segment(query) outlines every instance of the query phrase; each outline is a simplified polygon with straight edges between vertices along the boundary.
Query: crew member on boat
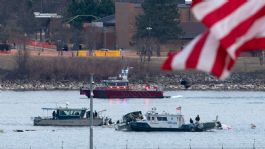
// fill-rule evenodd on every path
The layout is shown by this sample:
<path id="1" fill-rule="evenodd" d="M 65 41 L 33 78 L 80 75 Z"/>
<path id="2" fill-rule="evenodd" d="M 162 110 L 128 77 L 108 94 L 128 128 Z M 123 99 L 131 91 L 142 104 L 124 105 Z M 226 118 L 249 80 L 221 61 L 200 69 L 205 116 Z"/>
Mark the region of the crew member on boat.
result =
<path id="1" fill-rule="evenodd" d="M 56 112 L 54 110 L 52 113 L 53 119 L 56 119 Z"/>
<path id="2" fill-rule="evenodd" d="M 200 119 L 199 115 L 197 115 L 195 119 L 197 124 L 198 122 L 199 124 Z"/>
<path id="3" fill-rule="evenodd" d="M 191 117 L 190 119 L 190 123 L 193 124 L 193 121 Z"/>
<path id="4" fill-rule="evenodd" d="M 97 111 L 95 109 L 94 117 L 97 117 L 98 115 Z"/>

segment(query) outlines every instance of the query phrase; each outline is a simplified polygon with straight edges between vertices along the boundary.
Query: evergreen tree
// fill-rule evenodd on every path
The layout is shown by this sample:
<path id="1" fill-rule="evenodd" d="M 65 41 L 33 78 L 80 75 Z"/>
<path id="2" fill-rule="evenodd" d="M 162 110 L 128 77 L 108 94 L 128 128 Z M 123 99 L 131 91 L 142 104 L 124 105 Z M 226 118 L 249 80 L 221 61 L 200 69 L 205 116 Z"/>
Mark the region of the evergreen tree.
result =
<path id="1" fill-rule="evenodd" d="M 76 18 L 70 22 L 73 25 L 78 28 L 80 28 L 81 27 L 83 22 L 86 21 L 90 22 L 95 19 L 98 18 L 104 17 L 108 15 L 114 14 L 114 4 L 113 0 L 72 0 L 73 1 L 69 4 L 67 12 L 69 17 L 74 17 L 78 15 L 84 15 L 84 16 Z"/>
<path id="2" fill-rule="evenodd" d="M 142 3 L 142 7 L 144 11 L 144 14 L 137 17 L 136 20 L 137 33 L 135 34 L 136 39 L 146 38 L 148 37 L 156 39 L 160 42 L 165 42 L 169 40 L 173 40 L 178 38 L 182 33 L 182 32 L 178 25 L 179 25 L 179 15 L 177 7 L 177 0 L 146 0 Z"/>
<path id="3" fill-rule="evenodd" d="M 99 17 L 103 17 L 114 14 L 115 10 L 114 0 L 113 2 L 113 0 L 101 0 L 101 1 L 98 6 L 96 12 L 97 10 L 97 16 Z"/>

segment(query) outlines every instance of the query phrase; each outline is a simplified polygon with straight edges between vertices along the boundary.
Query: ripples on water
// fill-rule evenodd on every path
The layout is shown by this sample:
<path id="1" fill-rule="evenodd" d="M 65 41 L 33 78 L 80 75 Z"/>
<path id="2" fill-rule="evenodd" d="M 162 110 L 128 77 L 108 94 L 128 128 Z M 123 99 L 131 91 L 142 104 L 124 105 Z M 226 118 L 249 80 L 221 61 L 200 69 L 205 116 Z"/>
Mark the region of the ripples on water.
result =
<path id="1" fill-rule="evenodd" d="M 265 101 L 265 92 L 211 91 L 178 91 L 165 93 L 176 98 L 162 99 L 94 99 L 94 109 L 99 110 L 108 110 L 102 115 L 110 117 L 115 121 L 121 118 L 122 115 L 132 111 L 140 110 L 144 113 L 153 107 L 157 107 L 158 111 L 165 111 L 171 113 L 175 113 L 178 106 L 182 106 L 182 113 L 188 123 L 189 117 L 193 118 L 199 113 L 202 121 L 214 120 L 217 114 L 220 121 L 232 127 L 232 130 L 215 130 L 211 132 L 194 133 L 188 132 L 120 132 L 110 128 L 94 127 L 94 147 L 98 149 L 119 149 L 128 147 L 130 149 L 153 149 L 158 148 L 162 149 L 181 148 L 210 148 L 227 148 L 253 148 L 254 138 L 256 148 L 265 148 L 265 132 L 264 117 L 265 109 L 264 105 Z M 24 92 L 2 91 L 0 94 L 0 110 L 1 108 L 0 121 L 0 148 L 9 149 L 61 149 L 63 145 L 63 149 L 85 149 L 89 148 L 89 127 L 48 127 L 32 126 L 33 123 L 31 118 L 35 116 L 45 116 L 48 114 L 40 109 L 46 107 L 64 106 L 66 102 L 70 102 L 70 107 L 89 107 L 89 100 L 79 95 L 79 91 L 46 91 Z M 25 130 L 34 130 L 36 131 L 13 132 L 18 129 Z M 256 129 L 249 128 L 251 123 L 257 125 Z"/>

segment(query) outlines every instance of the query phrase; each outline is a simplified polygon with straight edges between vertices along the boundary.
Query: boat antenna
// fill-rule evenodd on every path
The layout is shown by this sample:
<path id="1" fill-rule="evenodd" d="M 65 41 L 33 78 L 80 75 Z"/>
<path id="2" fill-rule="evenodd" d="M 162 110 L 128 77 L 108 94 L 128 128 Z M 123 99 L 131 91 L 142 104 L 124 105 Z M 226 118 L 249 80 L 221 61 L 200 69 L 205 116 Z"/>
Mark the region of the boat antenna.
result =
<path id="1" fill-rule="evenodd" d="M 64 149 L 64 141 L 62 141 L 61 148 L 62 149 Z"/>
<path id="2" fill-rule="evenodd" d="M 253 149 L 255 149 L 255 139 L 254 137 Z"/>

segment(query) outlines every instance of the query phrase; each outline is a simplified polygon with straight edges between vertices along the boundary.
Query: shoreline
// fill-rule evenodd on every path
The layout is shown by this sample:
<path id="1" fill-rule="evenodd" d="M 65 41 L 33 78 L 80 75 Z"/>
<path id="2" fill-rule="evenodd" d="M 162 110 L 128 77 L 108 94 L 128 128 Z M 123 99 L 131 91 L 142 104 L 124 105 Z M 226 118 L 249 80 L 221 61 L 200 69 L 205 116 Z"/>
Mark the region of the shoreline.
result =
<path id="1" fill-rule="evenodd" d="M 1 81 L 0 84 L 0 91 L 76 91 L 80 90 L 81 87 L 89 85 L 83 81 L 49 81 L 51 82 L 43 81 L 25 81 L 17 80 L 15 81 Z M 206 83 L 202 84 L 200 83 L 192 84 L 190 85 L 192 86 L 187 89 L 182 85 L 180 83 L 176 84 L 164 83 L 158 83 L 163 85 L 159 85 L 155 83 L 148 83 L 148 84 L 161 86 L 163 89 L 163 91 L 183 91 L 187 90 L 200 91 L 265 91 L 265 84 L 263 84 L 259 82 L 253 83 L 255 82 L 249 83 L 240 83 L 242 84 L 236 83 L 216 82 L 214 83 Z M 147 84 L 143 83 L 139 83 L 135 82 L 131 85 L 137 85 L 144 86 Z"/>

